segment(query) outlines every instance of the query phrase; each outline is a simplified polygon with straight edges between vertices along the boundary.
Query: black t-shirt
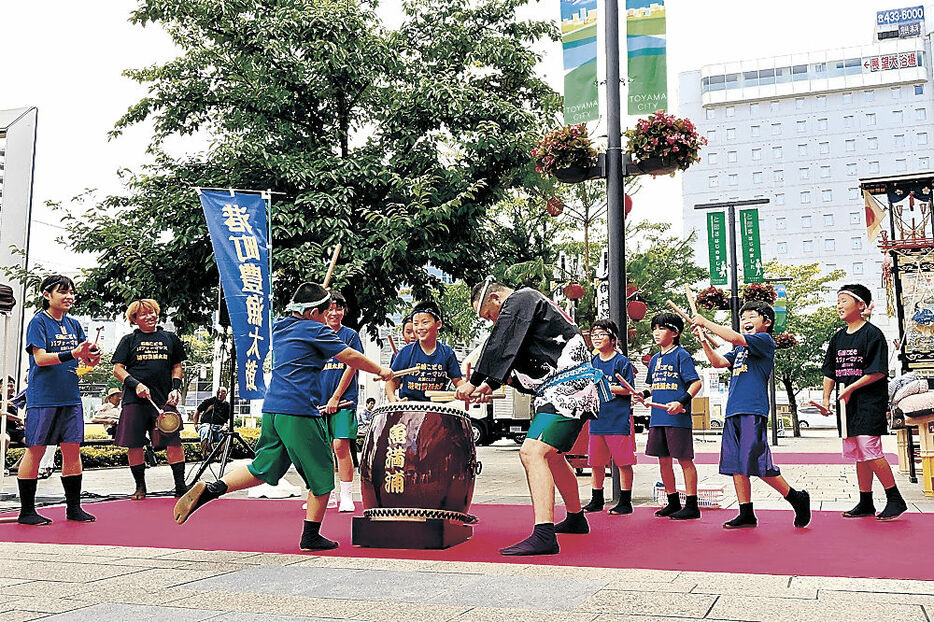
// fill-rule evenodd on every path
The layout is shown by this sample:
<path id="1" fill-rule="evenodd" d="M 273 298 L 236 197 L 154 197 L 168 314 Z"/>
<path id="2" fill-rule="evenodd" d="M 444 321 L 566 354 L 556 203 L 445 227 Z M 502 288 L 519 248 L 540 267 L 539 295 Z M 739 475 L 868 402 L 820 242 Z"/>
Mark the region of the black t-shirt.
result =
<path id="1" fill-rule="evenodd" d="M 158 328 L 152 333 L 144 333 L 138 329 L 121 339 L 112 357 L 112 364 L 123 364 L 131 376 L 149 388 L 154 402 L 160 406 L 164 405 L 172 388 L 171 372 L 173 367 L 187 358 L 182 342 L 174 333 Z M 144 399 L 139 399 L 135 390 L 123 386 L 122 403 L 149 403 Z"/>
<path id="2" fill-rule="evenodd" d="M 230 418 L 230 403 L 227 401 L 218 402 L 216 397 L 211 397 L 201 402 L 196 410 L 200 413 L 198 424 L 224 425 Z"/>
<path id="3" fill-rule="evenodd" d="M 853 392 L 846 406 L 846 436 L 870 435 L 877 436 L 887 433 L 886 415 L 888 404 L 887 386 L 888 346 L 882 330 L 867 322 L 859 329 L 850 335 L 845 328 L 835 333 L 830 341 L 822 369 L 823 375 L 847 386 L 855 382 L 864 375 L 879 373 L 886 374 L 883 378 Z"/>

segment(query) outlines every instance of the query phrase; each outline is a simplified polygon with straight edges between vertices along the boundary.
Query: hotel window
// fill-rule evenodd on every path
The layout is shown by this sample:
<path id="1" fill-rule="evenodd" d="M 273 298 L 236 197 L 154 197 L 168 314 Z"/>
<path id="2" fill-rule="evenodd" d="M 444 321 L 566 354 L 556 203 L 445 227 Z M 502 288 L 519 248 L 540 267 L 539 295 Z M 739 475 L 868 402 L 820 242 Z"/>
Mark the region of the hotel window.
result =
<path id="1" fill-rule="evenodd" d="M 735 128 L 727 128 L 726 131 L 726 139 L 729 141 L 735 140 Z"/>
<path id="2" fill-rule="evenodd" d="M 750 134 L 752 137 L 756 137 L 760 136 L 760 126 L 758 125 L 754 125 L 750 127 Z"/>
<path id="3" fill-rule="evenodd" d="M 853 128 L 855 125 L 855 117 L 852 115 L 848 115 L 843 117 L 844 123 L 844 127 L 847 128 Z"/>
<path id="4" fill-rule="evenodd" d="M 820 167 L 820 177 L 823 178 L 829 178 L 831 173 L 831 167 L 828 165 L 824 165 Z"/>
<path id="5" fill-rule="evenodd" d="M 849 216 L 849 220 L 850 224 L 862 224 L 861 216 L 859 212 L 850 212 Z M 861 239 L 862 238 L 856 238 Z"/>
<path id="6" fill-rule="evenodd" d="M 878 150 L 878 137 L 867 137 L 867 150 Z"/>
<path id="7" fill-rule="evenodd" d="M 819 107 L 826 107 L 826 96 L 824 95 L 820 95 L 816 97 L 816 102 Z"/>
<path id="8" fill-rule="evenodd" d="M 796 123 L 796 129 L 797 133 L 805 133 L 806 131 L 806 120 L 798 120 Z"/>
<path id="9" fill-rule="evenodd" d="M 901 91 L 900 87 L 895 87 L 891 88 L 891 93 L 892 99 L 900 99 L 901 93 Z"/>
<path id="10" fill-rule="evenodd" d="M 812 224 L 812 219 L 811 215 L 803 215 L 801 218 L 801 227 L 804 228 L 811 228 Z"/>
<path id="11" fill-rule="evenodd" d="M 929 157 L 919 157 L 918 162 L 918 166 L 920 170 L 925 171 L 929 168 L 929 164 L 930 160 Z"/>
<path id="12" fill-rule="evenodd" d="M 800 203 L 803 204 L 810 204 L 810 191 L 802 191 L 800 194 Z M 808 219 L 811 217 L 807 217 Z"/>
<path id="13" fill-rule="evenodd" d="M 920 145 L 926 145 L 928 142 L 928 134 L 925 132 L 921 132 L 916 135 L 917 144 Z"/>
<path id="14" fill-rule="evenodd" d="M 763 179 L 761 171 L 757 171 L 752 173 L 752 180 L 754 184 L 758 184 L 762 183 Z"/>
<path id="15" fill-rule="evenodd" d="M 712 130 L 708 130 L 706 136 L 708 140 L 708 144 L 713 144 L 717 141 L 716 140 L 717 133 L 715 129 L 710 129 Z"/>
<path id="16" fill-rule="evenodd" d="M 772 124 L 771 125 L 771 134 L 774 135 L 780 135 L 781 133 L 781 123 L 774 123 Z"/>
<path id="17" fill-rule="evenodd" d="M 876 123 L 876 114 L 874 113 L 866 113 L 865 118 L 867 126 L 874 126 Z"/>
<path id="18" fill-rule="evenodd" d="M 856 143 L 855 139 L 846 139 L 845 142 L 845 151 L 850 152 L 855 152 L 856 148 Z"/>
<path id="19" fill-rule="evenodd" d="M 769 112 L 772 113 L 778 112 L 780 109 L 780 102 L 778 101 L 771 101 L 769 107 Z"/>
<path id="20" fill-rule="evenodd" d="M 809 178 L 809 168 L 805 167 L 803 168 L 799 168 L 799 179 L 802 180 L 808 180 Z"/>
<path id="21" fill-rule="evenodd" d="M 835 240 L 833 239 L 825 239 L 824 242 L 824 250 L 827 251 L 834 251 L 835 249 Z"/>
<path id="22" fill-rule="evenodd" d="M 852 266 L 852 271 L 854 275 L 862 275 L 864 272 L 864 267 L 862 262 L 854 262 Z"/>
<path id="23" fill-rule="evenodd" d="M 777 205 L 784 205 L 785 203 L 785 197 L 784 193 L 777 193 L 775 196 L 774 204 Z"/>
<path id="24" fill-rule="evenodd" d="M 736 186 L 738 183 L 738 175 L 736 174 L 729 174 L 728 177 L 728 185 L 731 186 Z"/>
<path id="25" fill-rule="evenodd" d="M 894 135 L 894 145 L 897 147 L 904 147 L 905 145 L 905 135 L 903 134 L 898 134 Z"/>
<path id="26" fill-rule="evenodd" d="M 773 171 L 773 181 L 778 182 L 783 182 L 784 180 L 783 170 L 779 169 Z"/>
<path id="27" fill-rule="evenodd" d="M 818 121 L 818 130 L 821 131 L 826 131 L 828 128 L 828 119 L 826 118 L 819 118 Z"/>
<path id="28" fill-rule="evenodd" d="M 708 154 L 707 159 L 708 159 L 708 163 L 714 165 L 718 163 L 718 154 L 717 152 L 713 152 Z"/>
<path id="29" fill-rule="evenodd" d="M 874 91 L 872 90 L 866 90 L 868 91 L 864 91 L 864 101 L 866 102 L 870 102 L 874 101 Z"/>
<path id="30" fill-rule="evenodd" d="M 916 109 L 916 120 L 923 121 L 921 120 L 926 120 L 926 109 L 924 108 L 920 108 Z"/>
<path id="31" fill-rule="evenodd" d="M 783 155 L 782 147 L 780 146 L 776 146 L 772 148 L 773 158 L 773 159 L 777 160 L 781 160 Z"/>
<path id="32" fill-rule="evenodd" d="M 860 190 L 856 186 L 852 188 L 848 188 L 848 200 L 856 200 L 860 198 Z"/>
<path id="33" fill-rule="evenodd" d="M 851 250 L 862 250 L 862 237 L 856 236 L 851 238 Z M 858 224 L 858 218 L 856 223 L 852 224 Z M 851 220 L 852 223 L 852 217 Z"/>
<path id="34" fill-rule="evenodd" d="M 878 174 L 880 171 L 880 165 L 879 161 L 870 161 L 868 169 L 870 174 Z"/>
<path id="35" fill-rule="evenodd" d="M 803 240 L 802 243 L 802 251 L 806 253 L 814 252 L 813 251 L 813 241 L 811 240 Z"/>
<path id="36" fill-rule="evenodd" d="M 907 160 L 903 158 L 901 159 L 895 159 L 895 168 L 896 172 L 903 172 L 907 171 Z"/>
<path id="37" fill-rule="evenodd" d="M 787 242 L 777 242 L 776 247 L 776 253 L 779 257 L 787 254 Z"/>
<path id="38" fill-rule="evenodd" d="M 823 225 L 826 227 L 832 227 L 834 224 L 834 219 L 833 214 L 824 214 L 823 217 Z"/>
<path id="39" fill-rule="evenodd" d="M 731 118 L 735 116 L 735 107 L 733 106 L 730 106 L 726 107 L 725 112 L 727 118 Z"/>
<path id="40" fill-rule="evenodd" d="M 786 219 L 783 217 L 779 217 L 777 218 L 776 219 L 776 230 L 785 230 L 786 228 Z"/>
<path id="41" fill-rule="evenodd" d="M 799 156 L 807 156 L 808 154 L 807 144 L 799 144 L 798 147 L 798 152 Z"/>
<path id="42" fill-rule="evenodd" d="M 729 163 L 733 163 L 737 162 L 737 157 L 738 159 L 737 152 L 735 151 L 728 151 L 727 155 L 727 159 Z"/>
<path id="43" fill-rule="evenodd" d="M 796 98 L 795 103 L 795 108 L 796 110 L 800 110 L 804 108 L 804 104 L 805 102 L 804 98 Z"/>
<path id="44" fill-rule="evenodd" d="M 822 189 L 821 194 L 822 202 L 829 203 L 827 202 L 832 202 L 832 189 Z M 826 222 L 826 215 L 825 220 Z"/>
<path id="45" fill-rule="evenodd" d="M 706 114 L 706 118 L 707 120 L 711 120 L 716 118 L 716 109 L 712 108 L 707 108 L 705 112 Z"/>
<path id="46" fill-rule="evenodd" d="M 718 187 L 718 176 L 714 175 L 713 176 L 709 176 L 708 181 L 708 187 L 710 188 L 714 188 Z"/>
<path id="47" fill-rule="evenodd" d="M 751 116 L 754 116 L 759 114 L 759 104 L 760 103 L 756 102 L 755 103 L 751 103 L 749 106 Z"/>
<path id="48" fill-rule="evenodd" d="M 914 90 L 915 95 L 923 95 L 924 91 L 924 89 L 923 85 L 915 85 Z"/>
<path id="49" fill-rule="evenodd" d="M 823 143 L 819 143 L 819 153 L 823 155 L 829 154 L 830 152 L 830 143 L 828 142 L 821 142 Z"/>
<path id="50" fill-rule="evenodd" d="M 846 92 L 842 94 L 842 100 L 843 104 L 851 104 L 853 99 L 853 94 L 850 92 Z"/>
<path id="51" fill-rule="evenodd" d="M 756 160 L 761 160 L 761 148 L 754 148 L 751 152 L 751 159 L 755 161 Z"/>
<path id="52" fill-rule="evenodd" d="M 847 163 L 846 166 L 846 172 L 847 176 L 855 176 L 857 173 L 857 164 L 855 163 Z"/>
<path id="53" fill-rule="evenodd" d="M 898 123 L 904 122 L 903 121 L 903 111 L 901 110 L 893 110 L 893 122 Z"/>

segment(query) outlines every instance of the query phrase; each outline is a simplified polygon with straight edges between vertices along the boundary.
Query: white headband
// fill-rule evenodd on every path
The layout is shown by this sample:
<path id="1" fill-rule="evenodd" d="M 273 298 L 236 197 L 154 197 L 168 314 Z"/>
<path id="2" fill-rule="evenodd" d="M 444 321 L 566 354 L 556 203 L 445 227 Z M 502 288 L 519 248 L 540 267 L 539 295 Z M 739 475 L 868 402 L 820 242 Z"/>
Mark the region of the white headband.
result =
<path id="1" fill-rule="evenodd" d="M 478 315 L 482 306 L 489 288 L 495 279 L 492 275 L 485 278 L 483 289 L 482 287 L 478 300 L 477 309 Z"/>
<path id="2" fill-rule="evenodd" d="M 286 310 L 299 313 L 304 313 L 305 309 L 312 307 L 316 307 L 326 302 L 331 298 L 331 294 L 327 293 L 325 297 L 317 301 L 305 302 L 291 302 L 286 308 Z"/>
<path id="3" fill-rule="evenodd" d="M 859 296 L 851 291 L 843 289 L 838 291 L 838 295 L 841 294 L 845 294 L 850 296 L 855 299 L 855 300 L 864 304 L 868 307 L 868 303 Z"/>

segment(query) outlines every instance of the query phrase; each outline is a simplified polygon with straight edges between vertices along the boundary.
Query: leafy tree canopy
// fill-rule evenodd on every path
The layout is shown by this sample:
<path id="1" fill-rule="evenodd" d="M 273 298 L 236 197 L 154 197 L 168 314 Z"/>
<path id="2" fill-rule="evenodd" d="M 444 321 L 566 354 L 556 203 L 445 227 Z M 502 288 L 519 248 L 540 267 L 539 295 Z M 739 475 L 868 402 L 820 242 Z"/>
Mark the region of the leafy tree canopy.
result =
<path id="1" fill-rule="evenodd" d="M 333 245 L 344 244 L 334 280 L 351 304 L 350 325 L 379 326 L 399 307 L 398 287 L 408 284 L 416 298 L 429 297 L 441 284 L 423 269 L 430 263 L 457 278 L 480 279 L 483 249 L 494 243 L 483 235 L 486 211 L 526 177 L 529 152 L 561 101 L 534 71 L 541 56 L 530 49 L 539 40 L 559 37 L 554 23 L 516 20 L 516 10 L 525 0 L 409 0 L 403 3 L 404 21 L 396 31 L 383 27 L 374 11 L 375 3 L 344 0 L 142 0 L 130 21 L 165 28 L 182 53 L 170 62 L 125 72 L 150 91 L 119 120 L 112 134 L 144 121 L 153 123 L 152 162 L 141 171 L 125 173 L 126 194 L 86 203 L 80 215 L 67 217 L 71 248 L 95 254 L 99 265 L 86 271 L 82 289 L 96 293 L 84 300 L 82 312 L 113 315 L 140 294 L 159 299 L 182 331 L 205 323 L 216 303 L 217 271 L 194 186 L 275 190 L 271 212 L 274 297 L 280 308 L 301 280 L 322 280 Z M 205 154 L 176 158 L 163 151 L 164 139 L 201 132 L 213 137 Z"/>

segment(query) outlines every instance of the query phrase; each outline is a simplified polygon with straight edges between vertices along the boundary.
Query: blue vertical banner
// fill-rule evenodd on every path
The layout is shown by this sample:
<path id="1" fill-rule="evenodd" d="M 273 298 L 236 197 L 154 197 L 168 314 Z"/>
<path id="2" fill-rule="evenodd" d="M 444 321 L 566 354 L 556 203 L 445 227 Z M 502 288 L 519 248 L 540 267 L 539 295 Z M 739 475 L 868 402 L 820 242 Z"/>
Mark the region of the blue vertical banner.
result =
<path id="1" fill-rule="evenodd" d="M 576 124 L 599 119 L 597 75 L 597 0 L 560 0 L 562 42 L 564 73 L 564 116 L 566 124 Z"/>
<path id="2" fill-rule="evenodd" d="M 226 301 L 236 346 L 239 395 L 242 399 L 262 399 L 265 394 L 263 367 L 270 345 L 270 322 L 271 294 L 266 202 L 261 195 L 255 194 L 199 190 L 199 196 L 206 219 Z"/>

